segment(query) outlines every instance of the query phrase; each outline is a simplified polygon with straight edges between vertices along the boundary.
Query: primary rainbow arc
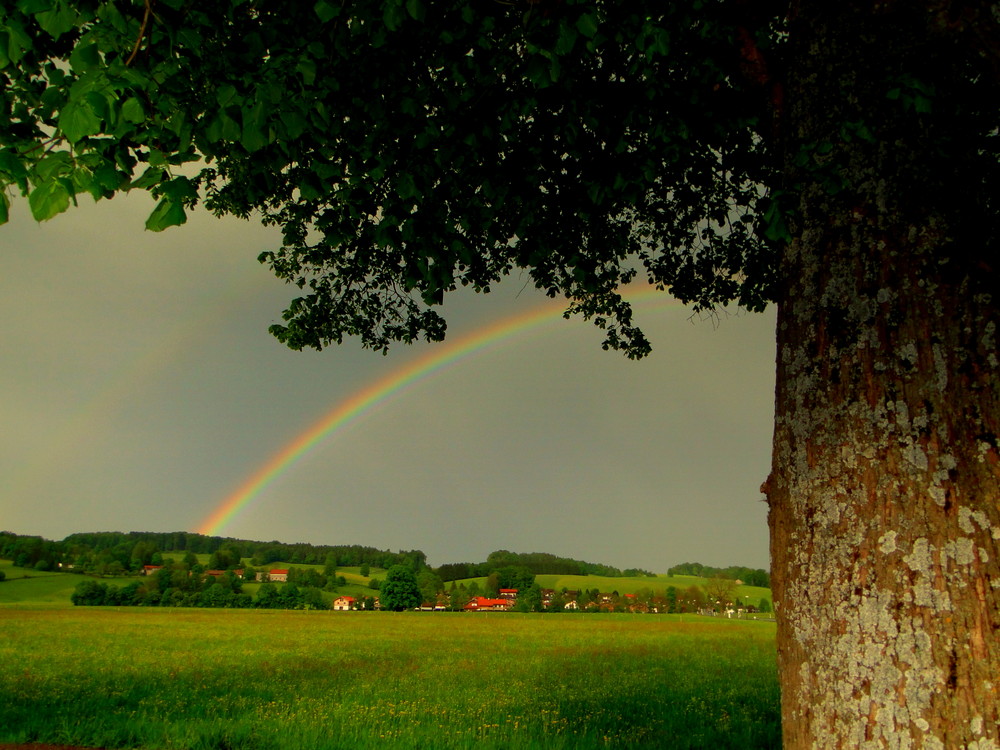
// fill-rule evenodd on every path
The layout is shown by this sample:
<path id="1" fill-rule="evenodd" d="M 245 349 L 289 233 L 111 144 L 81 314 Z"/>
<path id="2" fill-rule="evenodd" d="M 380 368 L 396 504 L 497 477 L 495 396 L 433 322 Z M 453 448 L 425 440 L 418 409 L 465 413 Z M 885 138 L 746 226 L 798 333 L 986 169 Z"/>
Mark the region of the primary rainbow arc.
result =
<path id="1" fill-rule="evenodd" d="M 318 445 L 355 422 L 377 405 L 408 390 L 447 367 L 560 318 L 565 306 L 558 302 L 550 302 L 525 312 L 502 319 L 448 343 L 434 348 L 426 354 L 378 379 L 338 403 L 322 417 L 278 451 L 231 493 L 198 526 L 195 532 L 206 535 L 217 535 L 245 508 L 263 493 L 266 488 Z M 665 293 L 648 289 L 627 295 L 632 302 L 653 298 L 672 301 Z"/>

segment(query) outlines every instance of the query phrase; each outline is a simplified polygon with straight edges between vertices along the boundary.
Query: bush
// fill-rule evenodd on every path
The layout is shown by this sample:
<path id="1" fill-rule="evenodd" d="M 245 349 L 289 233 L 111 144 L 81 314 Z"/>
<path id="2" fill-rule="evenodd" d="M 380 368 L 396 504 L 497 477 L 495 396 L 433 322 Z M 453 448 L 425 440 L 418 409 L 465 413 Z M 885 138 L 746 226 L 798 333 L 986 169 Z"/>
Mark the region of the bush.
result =
<path id="1" fill-rule="evenodd" d="M 109 592 L 106 584 L 98 582 L 92 579 L 88 579 L 79 583 L 71 597 L 72 603 L 77 606 L 100 606 L 106 604 Z"/>

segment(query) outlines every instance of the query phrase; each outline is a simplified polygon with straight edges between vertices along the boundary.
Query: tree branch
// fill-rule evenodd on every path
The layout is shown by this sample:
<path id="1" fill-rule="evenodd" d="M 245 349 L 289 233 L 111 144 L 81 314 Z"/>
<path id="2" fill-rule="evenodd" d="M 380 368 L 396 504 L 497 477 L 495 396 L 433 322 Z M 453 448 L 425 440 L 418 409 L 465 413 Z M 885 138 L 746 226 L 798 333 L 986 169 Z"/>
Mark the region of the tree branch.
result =
<path id="1" fill-rule="evenodd" d="M 144 0 L 145 10 L 139 33 L 129 57 L 124 64 L 129 67 L 136 57 L 140 49 L 142 41 L 147 32 L 149 21 L 153 14 L 152 7 L 152 0 Z"/>

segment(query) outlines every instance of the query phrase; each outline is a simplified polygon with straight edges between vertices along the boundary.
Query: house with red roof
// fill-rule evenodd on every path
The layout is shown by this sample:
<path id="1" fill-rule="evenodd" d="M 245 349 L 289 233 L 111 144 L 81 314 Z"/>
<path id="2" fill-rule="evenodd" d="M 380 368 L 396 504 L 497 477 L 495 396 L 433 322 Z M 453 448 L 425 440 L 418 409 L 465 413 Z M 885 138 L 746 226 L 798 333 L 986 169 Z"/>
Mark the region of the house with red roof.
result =
<path id="1" fill-rule="evenodd" d="M 513 607 L 514 600 L 509 598 L 497 598 L 475 597 L 466 604 L 463 608 L 464 611 L 507 611 Z"/>
<path id="2" fill-rule="evenodd" d="M 272 569 L 266 573 L 262 572 L 257 573 L 257 581 L 283 582 L 287 582 L 288 574 L 288 569 Z"/>

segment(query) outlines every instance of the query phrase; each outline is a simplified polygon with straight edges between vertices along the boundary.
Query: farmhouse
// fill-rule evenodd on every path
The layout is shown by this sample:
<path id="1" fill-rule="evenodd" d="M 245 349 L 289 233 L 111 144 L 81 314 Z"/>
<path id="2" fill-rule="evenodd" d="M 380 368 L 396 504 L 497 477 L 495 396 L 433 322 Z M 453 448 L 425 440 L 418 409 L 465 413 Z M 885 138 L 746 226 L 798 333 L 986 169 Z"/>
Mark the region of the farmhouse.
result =
<path id="1" fill-rule="evenodd" d="M 268 573 L 261 572 L 257 573 L 256 580 L 260 581 L 281 582 L 287 582 L 288 574 L 288 569 L 271 569 Z"/>
<path id="2" fill-rule="evenodd" d="M 142 569 L 142 575 L 149 576 L 154 574 L 164 566 L 158 565 L 144 565 Z"/>
<path id="3" fill-rule="evenodd" d="M 356 600 L 354 597 L 348 596 L 341 596 L 334 601 L 332 609 L 336 611 L 346 611 L 354 609 Z"/>
<path id="4" fill-rule="evenodd" d="M 475 597 L 466 604 L 463 608 L 464 611 L 507 611 L 513 607 L 514 600 L 510 598 L 497 598 Z"/>

